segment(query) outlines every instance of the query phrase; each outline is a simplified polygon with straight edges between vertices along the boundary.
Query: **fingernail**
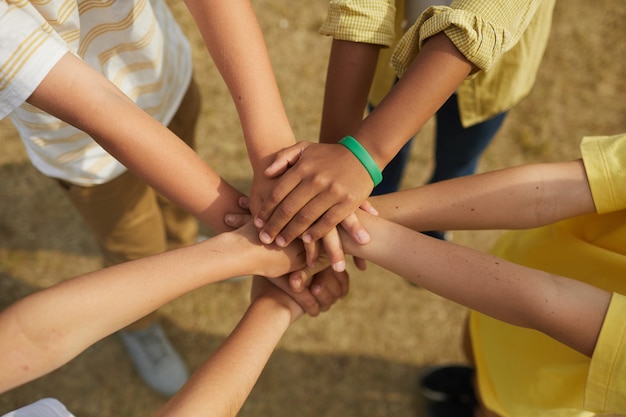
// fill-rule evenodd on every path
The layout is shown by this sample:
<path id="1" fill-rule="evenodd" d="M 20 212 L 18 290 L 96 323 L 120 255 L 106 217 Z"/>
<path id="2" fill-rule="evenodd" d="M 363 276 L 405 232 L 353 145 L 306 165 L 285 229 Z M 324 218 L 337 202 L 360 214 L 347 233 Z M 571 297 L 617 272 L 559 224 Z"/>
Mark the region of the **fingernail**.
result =
<path id="1" fill-rule="evenodd" d="M 293 285 L 294 289 L 300 289 L 302 286 L 302 281 L 301 277 L 294 277 L 296 278 L 292 278 L 291 283 L 292 281 L 292 287 Z"/>
<path id="2" fill-rule="evenodd" d="M 362 230 L 357 233 L 357 237 L 360 243 L 364 243 L 368 242 L 370 237 L 368 233 L 365 231 Z"/>
<path id="3" fill-rule="evenodd" d="M 335 270 L 337 272 L 343 272 L 345 269 L 345 261 L 340 261 L 333 264 L 333 270 Z"/>
<path id="4" fill-rule="evenodd" d="M 269 234 L 265 232 L 261 232 L 259 236 L 260 241 L 266 244 L 270 244 L 272 241 L 272 240 Z"/>
<path id="5" fill-rule="evenodd" d="M 278 246 L 283 247 L 287 246 L 286 245 L 286 242 L 284 238 L 280 235 L 275 238 L 275 242 Z"/>
<path id="6" fill-rule="evenodd" d="M 261 219 L 257 217 L 254 220 L 254 225 L 259 228 L 263 227 L 264 225 L 264 221 Z"/>
<path id="7" fill-rule="evenodd" d="M 225 220 L 226 224 L 231 225 L 234 221 L 234 216 L 229 214 L 228 213 L 225 217 Z"/>
<path id="8" fill-rule="evenodd" d="M 302 239 L 304 243 L 310 243 L 312 240 L 312 236 L 310 234 L 306 233 L 302 236 Z"/>

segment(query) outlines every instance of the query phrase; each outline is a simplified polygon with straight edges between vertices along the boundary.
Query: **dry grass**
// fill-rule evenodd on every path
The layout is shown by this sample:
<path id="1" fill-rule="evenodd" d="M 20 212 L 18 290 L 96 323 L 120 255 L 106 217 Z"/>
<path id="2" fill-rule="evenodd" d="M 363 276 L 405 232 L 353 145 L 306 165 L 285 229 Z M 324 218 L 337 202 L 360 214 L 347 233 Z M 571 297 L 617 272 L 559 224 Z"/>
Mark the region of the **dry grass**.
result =
<path id="1" fill-rule="evenodd" d="M 352 273 L 352 290 L 348 298 L 317 319 L 303 318 L 288 332 L 242 411 L 241 416 L 406 416 L 421 415 L 422 401 L 416 394 L 416 381 L 421 369 L 432 364 L 463 361 L 458 341 L 466 309 L 406 283 L 395 276 L 371 265 L 367 273 Z M 596 4 L 578 0 L 557 3 L 553 34 L 536 86 L 530 96 L 512 112 L 486 154 L 481 167 L 482 171 L 532 161 L 558 160 L 578 157 L 578 143 L 583 135 L 620 133 L 626 130 L 626 72 L 622 61 L 626 53 L 623 3 L 617 0 Z M 31 165 L 7 120 L 0 123 L 3 151 L 0 155 L 0 307 L 49 284 L 99 267 L 98 251 L 88 232 L 50 180 L 39 175 Z M 297 8 L 285 0 L 255 0 L 290 119 L 299 139 L 315 140 L 318 129 L 329 40 L 317 34 L 327 2 L 311 0 Z M 50 375 L 0 397 L 0 414 L 44 396 L 56 396 L 66 403 L 76 416 L 127 417 L 146 415 L 164 401 L 141 384 L 116 338 L 110 337 L 97 344 L 68 365 Z M 227 179 L 244 192 L 249 188 L 250 172 L 235 112 L 226 90 L 207 55 L 182 2 L 171 2 L 194 44 L 196 72 L 205 99 L 201 124 L 199 153 Z M 180 299 L 161 309 L 166 327 L 191 367 L 195 367 L 215 348 L 235 324 L 246 305 L 248 282 L 217 284 Z M 404 187 L 419 186 L 429 174 L 432 130 L 430 123 L 418 136 Z M 487 251 L 500 232 L 455 232 L 456 242 Z"/>

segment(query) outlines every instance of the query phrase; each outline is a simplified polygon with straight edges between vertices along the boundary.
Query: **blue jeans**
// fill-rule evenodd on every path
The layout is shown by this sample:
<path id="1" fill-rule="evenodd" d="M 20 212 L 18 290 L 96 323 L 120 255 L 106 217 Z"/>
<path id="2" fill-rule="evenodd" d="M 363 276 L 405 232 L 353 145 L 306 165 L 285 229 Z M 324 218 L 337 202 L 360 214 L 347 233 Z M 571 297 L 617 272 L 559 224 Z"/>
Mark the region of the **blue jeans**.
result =
<path id="1" fill-rule="evenodd" d="M 435 151 L 435 160 L 433 174 L 428 182 L 431 183 L 475 173 L 480 157 L 501 126 L 507 113 L 503 112 L 488 120 L 465 129 L 461 123 L 456 94 L 453 94 L 443 105 L 436 114 Z M 383 181 L 373 189 L 372 195 L 378 195 L 397 191 L 410 156 L 412 139 L 403 146 L 403 147 L 383 171 Z"/>

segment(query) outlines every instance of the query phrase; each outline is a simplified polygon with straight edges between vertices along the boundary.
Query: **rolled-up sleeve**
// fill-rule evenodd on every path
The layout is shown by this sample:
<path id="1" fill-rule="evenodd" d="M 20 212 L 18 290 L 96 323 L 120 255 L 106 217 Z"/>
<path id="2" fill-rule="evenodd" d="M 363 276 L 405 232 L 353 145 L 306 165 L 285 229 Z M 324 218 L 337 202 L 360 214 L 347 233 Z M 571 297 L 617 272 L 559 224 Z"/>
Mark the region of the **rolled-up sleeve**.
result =
<path id="1" fill-rule="evenodd" d="M 54 66 L 68 50 L 64 42 L 57 37 L 43 19 L 38 19 L 37 15 L 31 11 L 29 3 L 25 2 L 23 7 L 9 5 L 4 1 L 0 1 L 0 119 L 4 118 L 16 108 L 25 102 Z"/>
<path id="2" fill-rule="evenodd" d="M 621 135 L 584 137 L 581 146 L 582 156 L 595 205 L 598 213 L 606 213 L 626 209 L 626 188 L 624 184 L 626 177 L 626 134 Z"/>
<path id="3" fill-rule="evenodd" d="M 388 47 L 394 42 L 394 28 L 396 8 L 394 0 L 330 0 L 327 16 L 320 30 L 321 34 L 331 36 L 335 39 L 363 43 L 368 43 Z"/>
<path id="4" fill-rule="evenodd" d="M 626 314 L 626 297 L 618 293 L 614 293 L 593 355 L 587 379 L 584 404 L 586 408 L 600 411 L 604 414 L 613 413 L 620 415 L 626 414 L 626 326 L 623 321 Z"/>
<path id="5" fill-rule="evenodd" d="M 452 3 L 450 7 L 436 6 L 428 8 L 410 28 L 400 41 L 394 53 L 392 61 L 397 74 L 402 76 L 419 52 L 426 40 L 430 37 L 439 33 L 444 32 L 464 56 L 480 70 L 487 70 L 499 59 L 502 54 L 510 49 L 518 42 L 541 3 L 541 0 L 517 1 L 459 0 Z"/>

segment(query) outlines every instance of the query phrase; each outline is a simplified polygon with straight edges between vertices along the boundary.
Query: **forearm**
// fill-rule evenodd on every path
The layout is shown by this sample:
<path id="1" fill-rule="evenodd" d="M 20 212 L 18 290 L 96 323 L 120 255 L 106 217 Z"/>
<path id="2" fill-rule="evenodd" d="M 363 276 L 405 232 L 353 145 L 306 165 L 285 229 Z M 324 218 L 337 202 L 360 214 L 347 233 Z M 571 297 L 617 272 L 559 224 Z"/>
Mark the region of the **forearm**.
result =
<path id="1" fill-rule="evenodd" d="M 29 98 L 29 103 L 86 132 L 111 154 L 129 169 L 165 196 L 197 217 L 214 230 L 220 232 L 228 229 L 222 219 L 227 212 L 241 212 L 236 201 L 241 194 L 227 183 L 214 171 L 189 147 L 169 130 L 138 107 L 108 80 L 75 56 L 66 54 Z"/>
<path id="2" fill-rule="evenodd" d="M 356 131 L 352 134 L 370 153 L 381 169 L 385 167 L 409 139 L 429 120 L 472 70 L 472 65 L 456 48 L 444 33 L 439 33 L 428 40 L 405 74 Z"/>
<path id="3" fill-rule="evenodd" d="M 382 217 L 415 230 L 468 230 L 491 229 L 516 229 L 537 227 L 579 215 L 596 212 L 584 167 L 581 160 L 566 162 L 525 165 L 449 180 L 388 195 L 373 197 L 370 201 L 377 209 Z"/>
<path id="4" fill-rule="evenodd" d="M 367 100 L 376 67 L 380 46 L 378 45 L 338 40 L 333 39 L 327 73 L 321 126 L 320 131 L 320 143 L 335 143 L 343 137 L 356 131 L 362 121 L 367 104 Z"/>
<path id="5" fill-rule="evenodd" d="M 270 299 L 259 299 L 253 303 L 235 329 L 225 341 L 194 374 L 182 390 L 162 408 L 155 413 L 152 417 L 169 416 L 200 416 L 223 417 L 236 415 L 251 391 L 280 339 L 292 321 L 291 311 Z"/>
<path id="6" fill-rule="evenodd" d="M 298 256 L 299 249 L 294 247 L 280 251 L 269 248 L 253 240 L 255 229 L 250 225 L 247 235 L 241 235 L 239 231 L 221 234 L 199 244 L 122 264 L 81 276 L 33 294 L 15 303 L 0 314 L 0 340 L 8 342 L 0 345 L 0 392 L 40 376 L 64 364 L 95 342 L 153 311 L 181 295 L 205 285 L 235 276 L 259 274 L 270 276 L 277 276 L 304 265 L 304 256 Z"/>
<path id="7" fill-rule="evenodd" d="M 261 29 L 251 4 L 249 0 L 240 0 L 224 2 L 216 0 L 210 1 L 184 0 L 197 24 L 206 45 L 231 94 L 238 112 L 252 165 L 255 173 L 260 172 L 269 164 L 271 155 L 277 151 L 294 144 L 295 139 L 285 112 Z"/>
<path id="8" fill-rule="evenodd" d="M 362 215 L 361 219 L 373 238 L 368 245 L 357 245 L 344 238 L 346 252 L 375 263 L 439 295 L 500 320 L 516 325 L 536 329 L 589 356 L 592 354 L 611 296 L 608 292 L 581 282 L 521 266 L 475 250 L 425 236 L 383 219 Z"/>

